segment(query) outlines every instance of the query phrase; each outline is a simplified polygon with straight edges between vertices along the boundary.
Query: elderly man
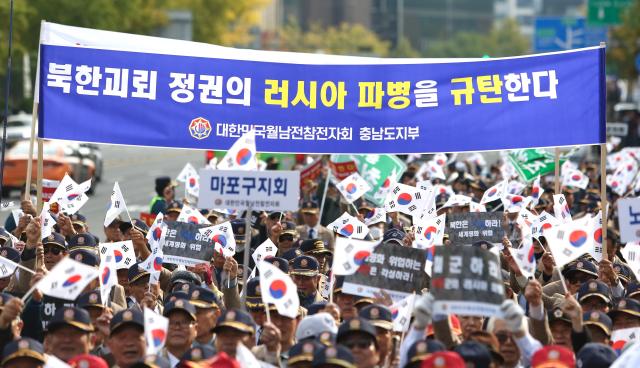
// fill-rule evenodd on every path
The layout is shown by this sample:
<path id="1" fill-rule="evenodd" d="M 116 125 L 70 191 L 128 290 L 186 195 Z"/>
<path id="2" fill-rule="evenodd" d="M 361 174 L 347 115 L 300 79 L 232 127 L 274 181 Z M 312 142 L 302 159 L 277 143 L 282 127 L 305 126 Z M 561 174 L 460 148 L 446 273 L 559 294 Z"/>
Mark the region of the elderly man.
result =
<path id="1" fill-rule="evenodd" d="M 144 332 L 144 318 L 143 313 L 136 309 L 127 309 L 119 312 L 113 317 L 110 323 L 110 334 L 107 343 L 115 361 L 116 366 L 123 368 L 128 368 L 145 356 L 146 350 L 146 342 Z"/>
<path id="2" fill-rule="evenodd" d="M 65 307 L 57 309 L 52 319 L 48 325 L 44 341 L 44 347 L 47 354 L 53 355 L 64 361 L 68 361 L 77 355 L 83 354 L 87 354 L 93 349 L 93 341 L 92 336 L 94 329 L 88 312 L 83 309 L 72 307 Z"/>

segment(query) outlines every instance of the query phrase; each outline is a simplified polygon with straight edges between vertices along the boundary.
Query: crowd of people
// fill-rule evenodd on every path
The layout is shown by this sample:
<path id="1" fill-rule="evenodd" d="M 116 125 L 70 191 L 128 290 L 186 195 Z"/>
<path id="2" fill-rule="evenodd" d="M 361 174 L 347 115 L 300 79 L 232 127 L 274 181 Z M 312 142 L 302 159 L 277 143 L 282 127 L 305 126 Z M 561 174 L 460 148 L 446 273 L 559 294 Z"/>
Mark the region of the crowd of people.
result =
<path id="1" fill-rule="evenodd" d="M 200 211 L 214 225 L 230 220 L 237 246 L 235 257 L 216 252 L 209 262 L 186 268 L 164 263 L 157 284 L 150 282 L 151 275 L 138 265 L 152 252 L 147 240 L 148 224 L 138 219 L 118 218 L 102 229 L 89 229 L 81 212 L 68 216 L 59 212 L 53 234 L 43 238 L 35 203 L 25 199 L 19 204 L 23 214 L 16 223 L 10 215 L 0 231 L 1 256 L 21 265 L 14 273 L 0 279 L 0 360 L 3 367 L 71 366 L 76 367 L 352 367 L 448 367 L 506 368 L 527 367 L 610 367 L 628 350 L 640 350 L 640 345 L 631 339 L 623 347 L 611 340 L 616 330 L 640 328 L 640 283 L 622 255 L 615 207 L 620 195 L 608 190 L 609 215 L 607 220 L 606 257 L 597 263 L 589 253 L 561 267 L 557 267 L 549 248 L 554 245 L 543 236 L 534 237 L 535 278 L 524 277 L 510 251 L 519 247 L 523 236 L 516 222 L 517 213 L 504 212 L 504 236 L 500 253 L 505 297 L 499 316 L 442 315 L 434 313 L 434 297 L 429 290 L 429 276 L 424 275 L 424 289 L 418 290 L 408 330 L 394 332 L 392 300 L 383 290 L 374 297 L 351 295 L 343 290 L 344 277 L 336 276 L 328 297 L 321 289 L 321 279 L 330 279 L 337 234 L 325 227 L 347 210 L 363 221 L 376 206 L 362 198 L 353 207 L 344 201 L 334 182 L 325 187 L 329 170 L 326 164 L 319 178 L 303 181 L 299 212 L 260 212 L 251 229 L 250 244 L 245 244 L 245 216 L 238 212 L 209 210 Z M 57 300 L 36 289 L 24 299 L 20 299 L 65 256 L 97 269 L 100 263 L 99 244 L 131 239 L 138 263 L 117 271 L 118 284 L 103 304 L 96 279 L 73 301 Z M 431 181 L 452 189 L 436 196 L 438 214 L 469 212 L 469 204 L 444 206 L 451 194 L 463 194 L 479 203 L 486 189 L 504 179 L 519 180 L 515 177 L 504 177 L 503 161 L 490 166 L 450 156 L 443 168 L 447 179 Z M 300 302 L 296 318 L 280 314 L 276 306 L 262 302 L 260 275 L 243 281 L 243 269 L 255 264 L 242 265 L 244 252 L 252 252 L 269 238 L 278 248 L 275 256 L 264 259 L 290 276 L 296 286 Z M 590 179 L 586 189 L 561 187 L 575 220 L 601 210 L 599 163 L 586 159 L 575 163 Z M 385 221 L 370 226 L 369 238 L 400 247 L 413 245 L 412 220 L 399 212 L 389 212 Z M 176 196 L 176 183 L 169 176 L 155 179 L 157 196 L 151 201 L 149 213 L 164 215 L 164 221 L 176 221 L 185 202 Z M 148 355 L 143 311 L 146 307 L 169 319 L 165 345 L 160 354 Z M 532 214 L 553 213 L 554 178 L 552 173 L 543 179 L 544 194 L 531 209 Z M 398 182 L 412 186 L 426 178 L 420 172 L 420 163 L 430 155 L 414 156 Z M 487 211 L 499 209 L 500 201 L 487 204 Z M 493 247 L 499 245 L 482 242 L 471 246 Z M 532 187 L 527 187 L 522 194 L 529 195 Z M 445 246 L 458 246 L 445 240 Z"/>

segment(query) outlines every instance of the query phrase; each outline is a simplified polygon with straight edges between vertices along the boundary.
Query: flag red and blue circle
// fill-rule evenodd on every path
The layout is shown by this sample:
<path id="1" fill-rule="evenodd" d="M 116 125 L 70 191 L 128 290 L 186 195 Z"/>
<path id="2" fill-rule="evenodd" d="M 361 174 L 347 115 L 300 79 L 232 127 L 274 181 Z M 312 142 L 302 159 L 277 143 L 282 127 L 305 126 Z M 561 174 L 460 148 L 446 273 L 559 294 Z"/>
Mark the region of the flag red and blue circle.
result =
<path id="1" fill-rule="evenodd" d="M 424 235 L 427 240 L 433 240 L 437 231 L 437 228 L 433 226 L 430 226 L 425 230 Z"/>
<path id="2" fill-rule="evenodd" d="M 82 276 L 78 274 L 75 274 L 66 279 L 63 284 L 63 287 L 68 287 L 73 285 L 80 281 L 82 278 Z"/>
<path id="3" fill-rule="evenodd" d="M 352 224 L 346 224 L 346 225 L 342 227 L 339 231 L 340 234 L 347 237 L 352 235 L 354 231 L 354 228 Z"/>
<path id="4" fill-rule="evenodd" d="M 400 195 L 399 193 L 397 200 L 400 205 L 407 205 L 411 203 L 412 201 L 412 196 L 408 193 L 401 193 Z"/>
<path id="5" fill-rule="evenodd" d="M 280 299 L 281 298 L 285 295 L 287 291 L 287 287 L 286 283 L 282 280 L 281 279 L 277 279 L 273 281 L 272 281 L 269 287 L 269 291 L 272 297 L 276 299 Z"/>
<path id="6" fill-rule="evenodd" d="M 435 246 L 430 246 L 432 247 L 427 248 L 426 256 L 426 260 L 432 262 L 434 258 L 435 254 Z"/>
<path id="7" fill-rule="evenodd" d="M 346 192 L 350 194 L 352 194 L 356 193 L 357 189 L 357 187 L 355 183 L 348 183 L 345 188 Z"/>
<path id="8" fill-rule="evenodd" d="M 101 277 L 101 281 L 103 285 L 106 285 L 108 283 L 110 276 L 111 272 L 109 267 L 105 267 L 103 270 Z"/>
<path id="9" fill-rule="evenodd" d="M 574 230 L 569 236 L 569 241 L 571 245 L 575 247 L 579 247 L 585 244 L 587 240 L 587 234 L 585 231 L 581 230 Z"/>
<path id="10" fill-rule="evenodd" d="M 162 232 L 161 228 L 157 227 L 153 230 L 152 234 L 152 238 L 157 241 L 160 240 L 160 239 Z"/>
<path id="11" fill-rule="evenodd" d="M 153 267 L 155 271 L 161 271 L 163 263 L 163 261 L 162 257 L 155 257 L 153 263 Z"/>
<path id="12" fill-rule="evenodd" d="M 152 337 L 154 346 L 157 347 L 161 346 L 164 342 L 166 337 L 166 332 L 162 329 L 153 329 L 151 332 Z"/>
<path id="13" fill-rule="evenodd" d="M 219 244 L 223 247 L 226 247 L 227 243 L 227 241 L 226 237 L 222 234 L 217 234 L 213 236 L 212 241 Z"/>
<path id="14" fill-rule="evenodd" d="M 381 188 L 385 189 L 389 187 L 391 183 L 391 182 L 390 178 L 387 177 L 383 183 L 381 187 Z"/>
<path id="15" fill-rule="evenodd" d="M 75 194 L 70 194 L 67 196 L 67 200 L 71 201 L 72 200 L 76 199 L 79 195 L 80 194 L 77 194 L 73 193 Z"/>
<path id="16" fill-rule="evenodd" d="M 392 319 L 394 320 L 398 317 L 399 313 L 399 309 L 396 308 L 391 310 L 392 314 Z"/>
<path id="17" fill-rule="evenodd" d="M 495 196 L 498 190 L 495 188 L 491 188 L 487 193 L 488 196 L 491 197 Z"/>
<path id="18" fill-rule="evenodd" d="M 529 263 L 533 263 L 535 255 L 534 254 L 534 250 L 535 250 L 533 246 L 531 246 L 528 253 L 527 259 Z"/>
<path id="19" fill-rule="evenodd" d="M 602 228 L 597 228 L 593 235 L 593 236 L 596 243 L 601 244 L 602 242 Z"/>
<path id="20" fill-rule="evenodd" d="M 236 156 L 236 163 L 240 165 L 243 165 L 248 164 L 252 157 L 252 151 L 246 148 L 241 148 L 238 152 Z"/>
<path id="21" fill-rule="evenodd" d="M 198 218 L 195 216 L 189 216 L 187 220 L 188 223 L 193 224 L 198 224 L 199 222 Z"/>
<path id="22" fill-rule="evenodd" d="M 371 253 L 368 251 L 364 250 L 360 250 L 353 255 L 353 262 L 358 266 L 359 266 L 363 265 L 367 257 L 369 257 Z"/>
<path id="23" fill-rule="evenodd" d="M 190 177 L 189 180 L 189 186 L 193 188 L 194 186 L 195 188 L 196 183 L 196 179 L 194 177 Z"/>
<path id="24" fill-rule="evenodd" d="M 118 250 L 114 250 L 114 256 L 116 263 L 122 262 L 123 256 L 122 252 Z"/>

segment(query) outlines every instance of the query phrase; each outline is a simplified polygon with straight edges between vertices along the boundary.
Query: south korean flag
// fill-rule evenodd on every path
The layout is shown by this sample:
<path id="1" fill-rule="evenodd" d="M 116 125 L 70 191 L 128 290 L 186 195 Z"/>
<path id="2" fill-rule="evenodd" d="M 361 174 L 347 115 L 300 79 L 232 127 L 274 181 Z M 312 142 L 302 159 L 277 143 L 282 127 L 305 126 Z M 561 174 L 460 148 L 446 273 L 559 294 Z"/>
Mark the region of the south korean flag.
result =
<path id="1" fill-rule="evenodd" d="M 327 226 L 336 233 L 345 237 L 349 238 L 360 239 L 364 239 L 369 232 L 369 228 L 355 217 L 350 215 L 346 212 L 333 222 Z"/>
<path id="2" fill-rule="evenodd" d="M 422 214 L 424 207 L 424 200 L 422 192 L 418 188 L 398 183 L 388 195 L 385 201 L 385 210 L 388 212 L 400 212 L 412 216 L 418 216 Z"/>
<path id="3" fill-rule="evenodd" d="M 348 203 L 350 204 L 361 197 L 371 189 L 368 183 L 357 172 L 352 174 L 340 182 L 337 187 Z"/>

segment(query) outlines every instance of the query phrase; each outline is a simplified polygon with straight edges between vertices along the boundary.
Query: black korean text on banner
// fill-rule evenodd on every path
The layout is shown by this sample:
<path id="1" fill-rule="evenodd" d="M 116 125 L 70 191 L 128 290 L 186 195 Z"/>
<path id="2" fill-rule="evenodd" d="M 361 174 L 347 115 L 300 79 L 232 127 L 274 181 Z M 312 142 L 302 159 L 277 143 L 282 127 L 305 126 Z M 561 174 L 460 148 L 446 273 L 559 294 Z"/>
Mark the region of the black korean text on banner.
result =
<path id="1" fill-rule="evenodd" d="M 431 286 L 430 290 L 435 299 L 434 308 L 434 313 L 483 316 L 498 316 L 500 311 L 500 306 L 504 299 L 504 288 L 501 276 L 501 270 L 498 256 L 480 247 L 451 245 L 436 247 L 432 270 Z"/>
<path id="2" fill-rule="evenodd" d="M 198 225 L 189 223 L 165 221 L 168 227 L 163 248 L 164 257 L 163 262 L 189 266 L 201 263 L 208 263 L 212 257 L 214 252 L 214 243 L 209 240 L 204 236 L 200 234 L 198 230 L 209 225 Z"/>
<path id="3" fill-rule="evenodd" d="M 477 241 L 484 240 L 493 243 L 501 243 L 504 233 L 502 225 L 503 217 L 503 212 L 487 212 L 485 213 L 466 213 L 448 214 L 447 219 L 446 232 L 449 236 L 451 243 L 457 245 L 472 244 Z"/>
<path id="4" fill-rule="evenodd" d="M 379 244 L 354 275 L 346 276 L 343 286 L 343 291 L 348 294 L 372 297 L 382 289 L 389 293 L 394 301 L 400 300 L 410 294 L 421 290 L 426 275 L 424 271 L 426 259 L 426 250 L 390 244 Z"/>

